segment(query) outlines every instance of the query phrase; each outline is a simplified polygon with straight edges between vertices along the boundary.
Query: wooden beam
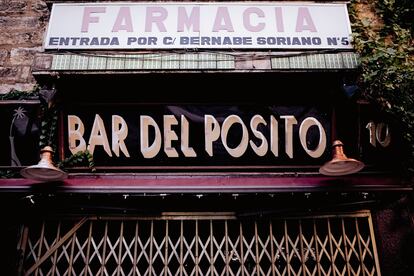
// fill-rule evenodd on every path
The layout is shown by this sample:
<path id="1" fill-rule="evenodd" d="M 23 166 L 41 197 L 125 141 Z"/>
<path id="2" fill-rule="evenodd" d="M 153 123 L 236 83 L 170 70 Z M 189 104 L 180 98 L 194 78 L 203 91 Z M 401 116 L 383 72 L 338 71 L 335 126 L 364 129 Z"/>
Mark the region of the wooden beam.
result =
<path id="1" fill-rule="evenodd" d="M 26 271 L 25 276 L 29 276 L 30 275 L 48 258 L 63 244 L 89 219 L 88 217 L 84 217 L 76 224 L 55 244 L 36 262 L 33 266 L 29 268 L 27 272 Z"/>

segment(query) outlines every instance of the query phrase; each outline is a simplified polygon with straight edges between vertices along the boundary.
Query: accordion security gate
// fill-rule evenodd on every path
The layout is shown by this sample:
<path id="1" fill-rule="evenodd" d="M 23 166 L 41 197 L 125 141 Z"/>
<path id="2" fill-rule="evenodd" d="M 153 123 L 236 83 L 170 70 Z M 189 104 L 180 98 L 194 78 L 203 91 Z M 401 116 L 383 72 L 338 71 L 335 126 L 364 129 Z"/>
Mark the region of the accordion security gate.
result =
<path id="1" fill-rule="evenodd" d="M 28 225 L 22 228 L 22 237 L 19 244 L 23 257 L 20 269 L 20 275 L 157 275 L 287 275 L 380 275 L 371 217 L 368 211 L 364 212 L 317 216 L 259 219 L 238 219 L 231 213 L 171 213 L 156 217 L 89 217 L 78 220 L 48 220 Z"/>

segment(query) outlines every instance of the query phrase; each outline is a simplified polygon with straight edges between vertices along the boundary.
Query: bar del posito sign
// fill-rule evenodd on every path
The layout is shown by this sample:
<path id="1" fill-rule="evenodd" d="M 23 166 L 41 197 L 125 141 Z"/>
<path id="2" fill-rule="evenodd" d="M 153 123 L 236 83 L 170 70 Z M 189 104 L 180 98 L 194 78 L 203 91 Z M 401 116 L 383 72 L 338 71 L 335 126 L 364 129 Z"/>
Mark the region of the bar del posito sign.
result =
<path id="1" fill-rule="evenodd" d="M 170 2 L 124 3 L 102 3 L 54 4 L 52 10 L 46 37 L 44 45 L 46 49 L 159 49 L 182 48 L 246 48 L 291 49 L 326 49 L 330 48 L 351 49 L 350 38 L 351 31 L 346 4 L 333 4 L 271 2 L 188 2 L 184 3 Z"/>
<path id="2" fill-rule="evenodd" d="M 94 154 L 97 166 L 154 166 L 158 167 L 173 166 L 256 166 L 299 165 L 319 163 L 323 162 L 326 154 L 330 131 L 330 112 L 312 107 L 297 107 L 269 106 L 259 107 L 243 105 L 239 106 L 175 105 L 124 105 L 118 108 L 110 107 L 88 106 L 84 108 L 70 108 L 65 116 L 65 156 L 87 149 Z"/>

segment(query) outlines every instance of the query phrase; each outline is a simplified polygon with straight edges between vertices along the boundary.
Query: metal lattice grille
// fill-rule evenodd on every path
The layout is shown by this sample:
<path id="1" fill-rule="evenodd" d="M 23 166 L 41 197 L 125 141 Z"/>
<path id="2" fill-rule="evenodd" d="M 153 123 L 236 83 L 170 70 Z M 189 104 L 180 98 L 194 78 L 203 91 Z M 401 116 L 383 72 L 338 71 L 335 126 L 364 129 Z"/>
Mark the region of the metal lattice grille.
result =
<path id="1" fill-rule="evenodd" d="M 88 218 L 76 223 L 72 221 L 47 221 L 28 226 L 26 240 L 23 269 L 26 275 L 161 275 L 167 276 L 184 275 L 273 275 L 380 275 L 371 219 L 369 212 L 363 213 L 329 216 L 283 218 L 264 220 L 239 220 L 226 216 L 170 216 L 166 218 Z"/>

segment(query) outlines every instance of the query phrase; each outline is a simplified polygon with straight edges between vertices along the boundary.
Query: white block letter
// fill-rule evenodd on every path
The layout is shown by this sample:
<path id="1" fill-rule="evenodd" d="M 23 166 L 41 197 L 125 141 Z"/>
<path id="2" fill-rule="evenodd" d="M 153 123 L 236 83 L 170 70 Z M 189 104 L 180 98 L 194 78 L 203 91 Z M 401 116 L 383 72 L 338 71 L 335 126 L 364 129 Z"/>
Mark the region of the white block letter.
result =
<path id="1" fill-rule="evenodd" d="M 307 117 L 301 124 L 299 130 L 299 135 L 301 144 L 303 148 L 306 152 L 309 155 L 314 158 L 317 158 L 321 156 L 324 152 L 326 148 L 326 136 L 325 131 L 323 127 L 319 121 L 316 118 L 312 117 Z M 319 131 L 319 139 L 318 146 L 314 149 L 316 150 L 309 150 L 307 146 L 306 139 L 307 133 L 309 129 L 312 126 L 317 126 L 317 127 Z"/>
<path id="2" fill-rule="evenodd" d="M 272 114 L 270 117 L 270 134 L 271 152 L 275 155 L 273 156 L 278 157 L 278 156 L 279 150 L 278 152 L 279 147 L 278 126 L 278 122 L 274 117 Z"/>
<path id="3" fill-rule="evenodd" d="M 168 157 L 179 157 L 178 153 L 175 148 L 172 147 L 171 142 L 173 140 L 178 140 L 178 136 L 177 135 L 171 128 L 172 125 L 178 125 L 178 122 L 174 115 L 164 115 L 163 118 L 164 118 L 163 123 L 164 121 L 164 151 Z"/>
<path id="4" fill-rule="evenodd" d="M 256 137 L 262 141 L 260 145 L 261 146 L 256 146 L 256 145 L 251 139 L 250 141 L 250 145 L 251 147 L 258 156 L 263 156 L 267 153 L 268 149 L 268 143 L 262 132 L 258 131 L 257 128 L 259 124 L 263 124 L 265 127 L 267 124 L 263 117 L 259 115 L 254 115 L 256 116 L 253 116 L 250 122 L 250 127 L 255 137 Z"/>
<path id="5" fill-rule="evenodd" d="M 288 115 L 285 116 L 280 116 L 281 119 L 285 119 L 285 151 L 287 155 L 291 158 L 293 158 L 293 125 L 298 123 L 294 116 Z"/>
<path id="6" fill-rule="evenodd" d="M 160 150 L 161 148 L 161 133 L 159 128 L 157 124 L 153 118 L 149 116 L 143 115 L 141 116 L 140 117 L 140 123 L 141 127 L 140 132 L 140 141 L 141 151 L 145 159 L 146 158 L 152 158 L 156 156 Z M 151 126 L 155 129 L 155 138 L 151 146 L 149 146 L 149 135 L 148 131 L 150 125 Z"/>
<path id="7" fill-rule="evenodd" d="M 112 118 L 112 150 L 118 158 L 119 156 L 119 148 L 123 152 L 126 157 L 130 157 L 129 153 L 127 149 L 124 141 L 128 135 L 128 127 L 125 121 L 121 116 L 117 115 L 113 115 Z"/>
<path id="8" fill-rule="evenodd" d="M 185 157 L 195 157 L 197 156 L 193 148 L 191 147 L 189 147 L 189 125 L 188 121 L 183 114 L 182 116 L 181 114 L 181 138 L 180 136 L 181 144 L 181 150 L 183 153 Z"/>
<path id="9" fill-rule="evenodd" d="M 239 116 L 235 115 L 231 115 L 227 117 L 223 123 L 221 135 L 221 139 L 224 146 L 229 154 L 234 157 L 237 158 L 243 155 L 245 152 L 248 146 L 248 132 L 247 128 Z M 230 128 L 234 123 L 238 123 L 241 125 L 242 129 L 242 138 L 239 145 L 233 149 L 228 147 L 227 142 L 227 138 L 228 132 Z"/>
<path id="10" fill-rule="evenodd" d="M 213 148 L 212 146 L 213 142 L 217 140 L 220 136 L 220 126 L 217 120 L 211 115 L 206 115 L 204 116 L 205 134 L 205 149 L 209 156 L 213 156 Z"/>
<path id="11" fill-rule="evenodd" d="M 80 151 L 85 151 L 86 149 L 86 145 L 85 141 L 83 137 L 84 133 L 84 126 L 80 118 L 74 115 L 68 115 L 68 132 L 69 148 L 72 154 L 74 154 Z M 77 146 L 76 147 L 77 141 L 79 141 L 79 145 Z"/>
<path id="12" fill-rule="evenodd" d="M 102 118 L 97 114 L 96 114 L 88 144 L 88 149 L 91 154 L 93 154 L 95 147 L 95 146 L 99 145 L 103 146 L 105 151 L 108 155 L 112 157 L 112 152 L 111 152 L 106 132 L 104 124 Z"/>

